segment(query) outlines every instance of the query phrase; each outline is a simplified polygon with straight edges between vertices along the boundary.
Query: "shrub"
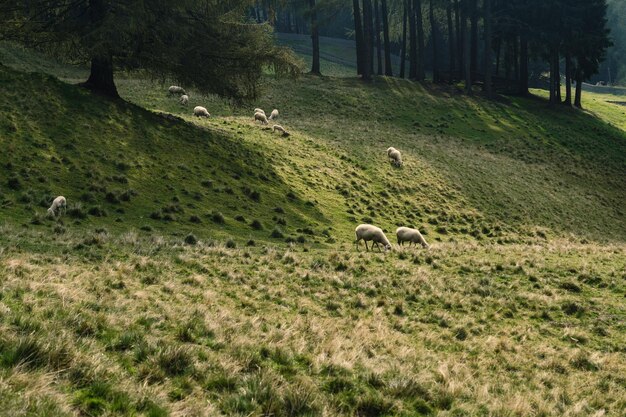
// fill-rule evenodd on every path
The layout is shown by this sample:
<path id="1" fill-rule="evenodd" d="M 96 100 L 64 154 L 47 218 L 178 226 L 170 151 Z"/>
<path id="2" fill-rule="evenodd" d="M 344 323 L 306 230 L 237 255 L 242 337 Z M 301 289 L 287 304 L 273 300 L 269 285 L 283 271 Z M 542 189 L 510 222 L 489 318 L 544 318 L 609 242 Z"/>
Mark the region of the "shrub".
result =
<path id="1" fill-rule="evenodd" d="M 191 245 L 195 245 L 198 243 L 198 239 L 193 234 L 189 234 L 185 237 L 184 241 L 186 244 Z"/>
<path id="2" fill-rule="evenodd" d="M 263 229 L 263 225 L 262 224 L 259 220 L 255 219 L 251 222 L 250 226 L 255 230 L 261 230 Z"/>
<path id="3" fill-rule="evenodd" d="M 211 214 L 210 216 L 213 222 L 218 223 L 216 224 L 221 224 L 225 223 L 225 219 L 222 213 L 214 210 Z"/>
<path id="4" fill-rule="evenodd" d="M 277 227 L 273 229 L 270 235 L 271 238 L 280 238 L 282 239 L 284 237 L 283 232 Z"/>

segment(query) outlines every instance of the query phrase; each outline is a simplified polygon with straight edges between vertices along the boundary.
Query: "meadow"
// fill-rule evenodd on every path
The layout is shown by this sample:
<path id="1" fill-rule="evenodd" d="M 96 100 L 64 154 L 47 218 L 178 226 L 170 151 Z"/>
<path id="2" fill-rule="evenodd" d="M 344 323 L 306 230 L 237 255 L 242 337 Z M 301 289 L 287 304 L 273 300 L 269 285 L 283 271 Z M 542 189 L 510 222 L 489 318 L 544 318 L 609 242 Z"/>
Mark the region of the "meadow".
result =
<path id="1" fill-rule="evenodd" d="M 189 107 L 181 107 L 162 84 L 136 75 L 124 75 L 117 80 L 124 102 L 101 99 L 75 86 L 85 71 L 3 43 L 0 58 L 0 157 L 0 415 L 6 416 L 465 416 L 622 416 L 626 406 L 626 259 L 624 202 L 626 155 L 626 109 L 609 96 L 585 94 L 586 112 L 548 107 L 540 90 L 532 98 L 502 97 L 494 101 L 462 95 L 455 85 L 441 87 L 382 77 L 365 86 L 355 78 L 332 76 L 279 80 L 267 75 L 259 101 L 241 108 L 216 97 L 192 93 Z M 429 250 L 404 248 L 385 253 L 368 253 L 353 246 L 354 227 L 363 221 L 380 225 L 392 241 L 397 225 L 417 226 L 431 245 Z M 252 121 L 253 107 L 280 109 L 279 123 L 292 133 L 287 139 Z M 61 194 L 68 198 L 68 214 L 55 220 L 44 215 L 52 197 Z M 405 164 L 400 170 L 388 163 L 385 152 L 389 145 L 402 150 Z M 209 120 L 193 119 L 190 109 L 202 104 L 213 114 Z"/>

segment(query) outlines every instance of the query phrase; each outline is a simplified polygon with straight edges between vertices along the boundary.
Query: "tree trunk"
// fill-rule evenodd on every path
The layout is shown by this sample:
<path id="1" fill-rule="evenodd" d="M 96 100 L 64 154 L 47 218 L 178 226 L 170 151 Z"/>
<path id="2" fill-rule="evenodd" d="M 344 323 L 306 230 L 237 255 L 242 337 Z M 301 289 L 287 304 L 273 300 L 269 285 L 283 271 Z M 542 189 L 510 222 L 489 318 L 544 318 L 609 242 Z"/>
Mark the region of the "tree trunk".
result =
<path id="1" fill-rule="evenodd" d="M 434 16 L 433 1 L 434 0 L 430 0 L 429 7 L 429 17 L 431 28 L 431 32 L 433 52 L 433 83 L 440 83 L 439 71 L 438 54 L 437 29 L 436 21 Z"/>
<path id="2" fill-rule="evenodd" d="M 517 82 L 519 79 L 519 59 L 518 61 L 519 55 L 519 49 L 518 38 L 516 35 L 513 40 L 513 62 L 514 74 L 514 78 Z"/>
<path id="3" fill-rule="evenodd" d="M 477 0 L 469 0 L 470 13 L 471 29 L 471 66 L 470 70 L 473 78 L 473 75 L 477 73 L 478 69 L 478 21 Z"/>
<path id="4" fill-rule="evenodd" d="M 375 27 L 375 38 L 377 53 L 377 75 L 383 75 L 382 50 L 381 35 L 380 37 L 381 32 L 380 11 L 378 0 L 374 0 L 374 5 Z"/>
<path id="5" fill-rule="evenodd" d="M 311 25 L 312 52 L 312 64 L 311 73 L 315 75 L 321 75 L 320 64 L 320 53 L 319 32 L 317 16 L 316 1 L 314 0 L 309 0 L 310 11 Z"/>
<path id="6" fill-rule="evenodd" d="M 528 64 L 528 42 L 527 35 L 525 31 L 523 31 L 520 36 L 520 66 L 519 89 L 518 93 L 523 96 L 529 95 L 529 90 L 528 79 L 529 75 Z"/>
<path id="7" fill-rule="evenodd" d="M 389 32 L 388 15 L 387 0 L 381 0 L 382 14 L 383 33 L 384 43 L 385 65 L 385 76 L 393 76 L 392 64 L 391 59 L 391 50 Z"/>
<path id="8" fill-rule="evenodd" d="M 364 68 L 363 79 L 370 80 L 374 71 L 373 54 L 373 38 L 372 7 L 371 0 L 363 0 L 363 18 L 364 40 L 365 47 L 364 62 Z"/>
<path id="9" fill-rule="evenodd" d="M 582 70 L 580 67 L 580 63 L 577 64 L 576 74 L 575 79 L 576 77 L 576 84 L 575 101 L 574 106 L 578 108 L 582 109 L 582 82 L 583 84 Z"/>
<path id="10" fill-rule="evenodd" d="M 495 73 L 497 77 L 499 75 L 501 58 L 501 50 L 502 38 L 498 36 L 495 40 L 496 60 L 496 64 Z"/>
<path id="11" fill-rule="evenodd" d="M 565 105 L 570 106 L 572 105 L 571 76 L 571 57 L 569 52 L 565 53 L 565 57 L 566 87 L 566 95 L 564 103 Z"/>
<path id="12" fill-rule="evenodd" d="M 455 70 L 455 44 L 454 29 L 452 17 L 452 5 L 448 0 L 446 9 L 448 32 L 449 56 L 449 64 L 450 82 L 453 79 Z"/>
<path id="13" fill-rule="evenodd" d="M 467 8 L 465 3 L 461 9 L 461 28 L 463 35 L 463 52 L 464 68 L 465 90 L 467 94 L 472 95 L 472 85 L 471 62 L 471 37 L 469 31 L 467 19 Z"/>
<path id="14" fill-rule="evenodd" d="M 465 91 L 468 95 L 472 93 L 472 83 L 471 60 L 471 51 L 470 53 L 471 46 L 471 42 L 469 30 L 467 26 L 467 5 L 465 2 L 461 7 L 461 31 L 463 39 L 463 73 L 465 81 Z"/>
<path id="15" fill-rule="evenodd" d="M 409 4 L 409 28 L 410 26 L 409 35 L 410 40 L 409 61 L 410 66 L 409 71 L 409 78 L 413 80 L 417 79 L 418 70 L 417 69 L 417 34 L 415 12 L 415 5 L 414 0 L 406 0 Z"/>
<path id="16" fill-rule="evenodd" d="M 400 67 L 400 77 L 403 78 L 405 77 L 405 73 L 407 50 L 407 23 L 409 11 L 408 4 L 408 0 L 403 0 L 403 7 L 404 11 L 403 16 L 402 42 L 401 66 Z"/>
<path id="17" fill-rule="evenodd" d="M 357 75 L 364 75 L 364 60 L 365 50 L 363 28 L 361 22 L 361 13 L 360 9 L 359 0 L 353 0 L 353 13 L 355 29 L 356 52 L 357 54 Z"/>
<path id="18" fill-rule="evenodd" d="M 549 103 L 553 105 L 556 101 L 556 75 L 555 60 L 556 62 L 555 55 L 556 55 L 554 47 L 550 47 L 550 86 Z"/>
<path id="19" fill-rule="evenodd" d="M 555 102 L 557 103 L 561 103 L 562 99 L 561 94 L 561 88 L 560 65 L 560 58 L 559 49 L 557 48 L 555 52 Z"/>
<path id="20" fill-rule="evenodd" d="M 491 98 L 493 94 L 492 77 L 492 6 L 491 4 L 492 0 L 484 0 L 484 19 L 485 43 L 484 60 L 485 58 L 484 67 L 484 71 L 485 75 L 484 80 L 484 90 L 488 97 Z"/>
<path id="21" fill-rule="evenodd" d="M 421 0 L 414 0 L 416 15 L 415 20 L 416 22 L 418 47 L 417 54 L 417 75 L 416 79 L 419 81 L 423 81 L 425 78 L 425 59 L 424 36 L 423 21 Z"/>
<path id="22" fill-rule="evenodd" d="M 255 9 L 256 19 L 257 23 L 261 24 L 261 16 L 259 2 L 260 1 L 256 0 L 255 5 Z"/>
<path id="23" fill-rule="evenodd" d="M 464 32 L 461 27 L 461 9 L 460 0 L 455 0 L 455 12 L 456 34 L 457 34 L 456 41 L 457 55 L 456 53 L 457 61 L 457 66 L 459 73 L 459 79 L 462 79 L 464 74 L 464 68 L 463 49 L 464 41 L 463 43 Z"/>
<path id="24" fill-rule="evenodd" d="M 91 59 L 91 71 L 88 80 L 81 85 L 97 93 L 116 98 L 119 97 L 114 81 L 113 72 L 113 62 L 111 54 L 106 56 L 96 56 Z"/>

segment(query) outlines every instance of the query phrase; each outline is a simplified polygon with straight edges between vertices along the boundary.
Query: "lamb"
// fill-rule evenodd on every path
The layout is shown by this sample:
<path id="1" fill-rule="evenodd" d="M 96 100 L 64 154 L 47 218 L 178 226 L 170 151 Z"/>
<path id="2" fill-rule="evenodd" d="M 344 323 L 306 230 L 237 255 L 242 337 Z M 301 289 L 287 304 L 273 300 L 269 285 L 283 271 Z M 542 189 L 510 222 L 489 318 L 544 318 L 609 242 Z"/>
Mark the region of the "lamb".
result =
<path id="1" fill-rule="evenodd" d="M 355 230 L 356 235 L 356 239 L 355 244 L 359 247 L 360 240 L 364 240 L 366 248 L 369 252 L 369 248 L 367 244 L 368 241 L 372 241 L 372 251 L 375 244 L 380 250 L 379 244 L 383 244 L 385 248 L 385 251 L 390 250 L 392 247 L 389 241 L 382 230 L 375 226 L 367 224 L 360 224 Z"/>
<path id="2" fill-rule="evenodd" d="M 388 155 L 390 159 L 391 163 L 397 166 L 402 166 L 403 162 L 402 161 L 401 153 L 396 149 L 390 146 L 387 150 Z"/>
<path id="3" fill-rule="evenodd" d="M 62 208 L 63 212 L 64 213 L 65 213 L 67 204 L 66 203 L 66 198 L 63 196 L 58 196 L 53 200 L 52 204 L 48 209 L 47 211 L 49 215 L 56 216 L 57 212 L 61 213 L 60 212 Z"/>
<path id="4" fill-rule="evenodd" d="M 429 248 L 429 246 L 422 235 L 419 230 L 406 227 L 400 227 L 396 229 L 397 240 L 399 245 L 402 246 L 404 242 L 409 242 L 409 246 L 414 243 L 415 245 L 420 244 L 424 248 Z"/>
<path id="5" fill-rule="evenodd" d="M 254 111 L 255 115 L 257 113 L 261 113 L 265 115 L 265 113 L 263 109 L 259 108 L 255 108 Z"/>
<path id="6" fill-rule="evenodd" d="M 269 123 L 267 118 L 265 114 L 263 113 L 257 112 L 256 114 L 255 112 L 254 119 L 256 121 L 261 121 L 262 124 L 266 124 L 267 125 Z"/>
<path id="7" fill-rule="evenodd" d="M 279 114 L 278 110 L 276 109 L 274 109 L 271 113 L 269 119 L 269 120 L 273 120 L 278 118 Z"/>
<path id="8" fill-rule="evenodd" d="M 205 108 L 201 106 L 196 106 L 193 112 L 194 116 L 201 117 L 206 117 L 206 118 L 210 117 L 210 115 L 206 108 Z"/>
<path id="9" fill-rule="evenodd" d="M 291 135 L 290 134 L 290 133 L 283 128 L 282 126 L 278 125 L 273 125 L 272 129 L 272 133 L 274 133 L 276 131 L 282 132 L 282 136 L 286 137 Z"/>
<path id="10" fill-rule="evenodd" d="M 177 86 L 170 86 L 168 89 L 169 95 L 180 94 L 180 95 L 184 95 L 186 94 L 185 90 L 181 87 Z"/>
<path id="11" fill-rule="evenodd" d="M 186 106 L 188 104 L 189 100 L 189 96 L 185 94 L 183 94 L 180 98 L 180 104 L 184 106 Z"/>

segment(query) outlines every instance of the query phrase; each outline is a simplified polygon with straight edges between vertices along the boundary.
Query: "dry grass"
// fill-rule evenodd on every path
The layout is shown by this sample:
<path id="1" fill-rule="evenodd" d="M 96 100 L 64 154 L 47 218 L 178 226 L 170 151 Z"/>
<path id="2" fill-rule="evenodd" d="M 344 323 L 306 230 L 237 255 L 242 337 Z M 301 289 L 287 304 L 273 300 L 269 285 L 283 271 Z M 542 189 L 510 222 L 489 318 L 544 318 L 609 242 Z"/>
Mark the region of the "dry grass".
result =
<path id="1" fill-rule="evenodd" d="M 350 252 L 282 248 L 228 249 L 220 244 L 188 246 L 160 237 L 141 237 L 131 234 L 111 238 L 81 251 L 71 250 L 82 238 L 72 234 L 57 242 L 29 234 L 7 239 L 0 253 L 0 359 L 0 391 L 5 392 L 4 415 L 35 415 L 34 409 L 51 409 L 47 414 L 178 415 L 408 415 L 579 416 L 600 415 L 619 416 L 626 405 L 624 348 L 626 339 L 624 309 L 626 246 L 602 246 L 561 241 L 528 245 L 482 245 L 474 243 L 437 243 L 429 251 L 405 250 L 385 255 Z M 14 345 L 28 341 L 37 345 L 33 353 L 14 360 Z M 19 244 L 25 239 L 40 241 L 41 247 L 24 251 Z"/>

